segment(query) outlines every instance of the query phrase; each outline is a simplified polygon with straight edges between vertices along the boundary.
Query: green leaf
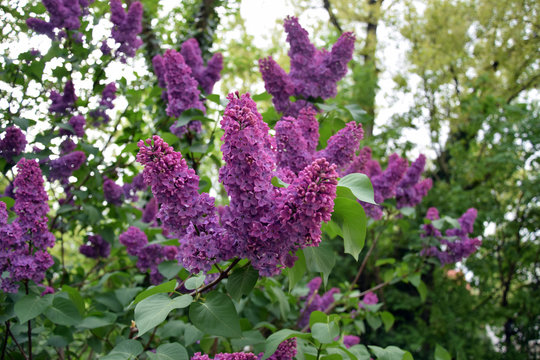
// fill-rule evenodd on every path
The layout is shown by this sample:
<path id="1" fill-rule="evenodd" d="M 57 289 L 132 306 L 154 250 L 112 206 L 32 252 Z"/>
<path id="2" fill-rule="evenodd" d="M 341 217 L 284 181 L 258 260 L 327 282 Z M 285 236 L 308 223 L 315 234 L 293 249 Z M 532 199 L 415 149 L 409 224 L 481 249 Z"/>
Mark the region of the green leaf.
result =
<path id="1" fill-rule="evenodd" d="M 422 281 L 421 280 L 418 286 L 416 286 L 417 291 L 418 291 L 422 301 L 423 303 L 426 299 L 427 295 L 427 288 L 424 282 Z"/>
<path id="2" fill-rule="evenodd" d="M 45 316 L 54 323 L 60 325 L 71 326 L 79 324 L 82 320 L 81 316 L 76 306 L 71 299 L 67 299 L 59 296 L 55 296 L 51 307 L 47 308 L 45 312 Z"/>
<path id="3" fill-rule="evenodd" d="M 114 313 L 106 313 L 102 316 L 93 316 L 87 317 L 76 327 L 83 329 L 93 329 L 115 324 L 117 317 Z"/>
<path id="4" fill-rule="evenodd" d="M 356 104 L 349 104 L 343 106 L 351 115 L 354 121 L 356 122 L 360 122 L 366 114 L 367 114 L 365 110 L 360 107 L 360 105 Z"/>
<path id="5" fill-rule="evenodd" d="M 374 354 L 377 358 L 377 359 L 384 360 L 402 360 L 406 353 L 405 351 L 395 346 L 389 346 L 383 349 L 383 348 L 376 346 L 368 346 L 369 348 Z"/>
<path id="6" fill-rule="evenodd" d="M 50 294 L 44 296 L 26 295 L 17 301 L 14 306 L 14 310 L 15 314 L 19 319 L 20 323 L 22 324 L 38 316 L 44 312 L 51 305 L 53 301 L 54 295 Z"/>
<path id="7" fill-rule="evenodd" d="M 254 287 L 258 279 L 259 275 L 257 271 L 250 266 L 237 270 L 228 278 L 226 287 L 228 292 L 234 300 L 239 300 L 242 296 L 250 293 Z"/>
<path id="8" fill-rule="evenodd" d="M 165 261 L 159 264 L 158 267 L 159 272 L 167 279 L 170 279 L 176 276 L 181 269 L 182 271 L 182 266 L 179 265 L 177 260 L 173 260 L 171 261 Z"/>
<path id="9" fill-rule="evenodd" d="M 332 343 L 337 336 L 339 336 L 339 327 L 336 322 L 332 321 L 328 323 L 315 323 L 311 329 L 312 336 L 321 343 L 326 344 Z"/>
<path id="10" fill-rule="evenodd" d="M 215 291 L 208 294 L 204 303 L 198 302 L 192 303 L 189 309 L 189 317 L 192 323 L 199 329 L 205 333 L 212 335 L 229 337 L 241 337 L 242 333 L 239 322 L 239 318 L 232 300 L 226 294 Z"/>
<path id="11" fill-rule="evenodd" d="M 205 97 L 210 101 L 215 103 L 219 105 L 221 104 L 221 102 L 219 94 L 210 94 Z"/>
<path id="12" fill-rule="evenodd" d="M 143 348 L 142 344 L 138 341 L 130 339 L 123 341 L 114 347 L 109 354 L 101 358 L 103 360 L 129 360 L 136 359 L 137 356 L 143 352 Z"/>
<path id="13" fill-rule="evenodd" d="M 94 224 L 98 222 L 102 217 L 100 213 L 97 208 L 89 204 L 83 203 L 83 209 L 84 213 L 88 218 L 88 220 L 90 224 Z"/>
<path id="14" fill-rule="evenodd" d="M 371 313 L 367 313 L 367 315 L 366 319 L 371 328 L 372 328 L 375 330 L 379 328 L 382 324 L 381 319 L 377 316 Z"/>
<path id="15" fill-rule="evenodd" d="M 341 227 L 343 235 L 345 252 L 346 253 L 350 254 L 358 261 L 359 254 L 364 247 L 367 225 L 367 218 L 361 205 L 356 201 L 339 197 L 334 200 L 334 211 L 331 218 Z"/>
<path id="16" fill-rule="evenodd" d="M 338 187 L 344 187 L 349 189 L 354 195 L 357 199 L 367 203 L 376 204 L 374 200 L 374 194 L 373 187 L 369 178 L 367 175 L 359 173 L 353 173 L 346 176 L 340 179 L 338 183 Z"/>
<path id="17" fill-rule="evenodd" d="M 193 299 L 190 295 L 183 295 L 172 299 L 163 294 L 155 294 L 143 300 L 136 305 L 134 313 L 135 322 L 138 329 L 138 335 L 139 337 L 148 331 L 161 324 L 172 310 L 180 308 L 185 308 L 191 304 Z"/>
<path id="18" fill-rule="evenodd" d="M 9 209 L 14 206 L 15 200 L 13 198 L 9 197 L 1 197 L 0 200 L 6 204 L 6 208 Z"/>
<path id="19" fill-rule="evenodd" d="M 67 285 L 63 285 L 62 287 L 62 291 L 67 293 L 77 308 L 80 314 L 84 314 L 85 312 L 85 308 L 84 301 L 82 297 L 77 289 L 69 286 Z"/>
<path id="20" fill-rule="evenodd" d="M 198 288 L 205 283 L 204 282 L 206 276 L 203 274 L 199 276 L 194 276 L 187 279 L 184 285 L 186 289 L 190 290 L 194 290 Z"/>
<path id="21" fill-rule="evenodd" d="M 288 269 L 289 287 L 289 293 L 293 289 L 296 284 L 301 280 L 306 272 L 307 268 L 306 264 L 306 260 L 302 248 L 296 252 L 297 259 L 293 267 Z"/>
<path id="22" fill-rule="evenodd" d="M 393 264 L 397 261 L 393 258 L 385 258 L 381 259 L 378 259 L 375 264 L 376 267 L 378 267 L 382 265 L 389 264 Z"/>
<path id="23" fill-rule="evenodd" d="M 307 247 L 303 250 L 306 260 L 307 267 L 312 271 L 317 272 L 322 272 L 324 281 L 326 283 L 331 272 L 335 264 L 335 254 L 333 250 L 327 245 L 322 245 L 322 244 L 318 247 Z"/>
<path id="24" fill-rule="evenodd" d="M 436 344 L 435 353 L 434 352 L 435 360 L 450 360 L 452 359 L 451 355 L 445 348 L 438 344 Z"/>
<path id="25" fill-rule="evenodd" d="M 264 93 L 254 95 L 252 96 L 252 100 L 256 102 L 259 101 L 269 100 L 272 99 L 272 95 L 266 92 L 262 92 Z"/>
<path id="26" fill-rule="evenodd" d="M 190 360 L 186 349 L 181 345 L 177 343 L 170 343 L 161 345 L 156 349 L 156 353 L 146 352 L 147 355 L 150 360 Z"/>
<path id="27" fill-rule="evenodd" d="M 296 331 L 288 329 L 283 329 L 278 331 L 271 335 L 266 339 L 265 346 L 264 355 L 261 360 L 265 360 L 274 354 L 278 347 L 280 343 L 286 340 L 294 337 L 308 339 L 312 336 L 310 334 L 299 332 L 301 331 Z"/>
<path id="28" fill-rule="evenodd" d="M 175 280 L 171 280 L 167 282 L 156 286 L 154 286 L 149 288 L 137 295 L 134 301 L 131 305 L 134 305 L 138 303 L 144 299 L 158 293 L 168 293 L 172 292 L 176 289 L 177 285 L 177 281 Z"/>
<path id="29" fill-rule="evenodd" d="M 290 186 L 291 185 L 284 182 L 276 176 L 273 176 L 271 180 L 272 185 L 278 188 L 286 188 Z"/>
<path id="30" fill-rule="evenodd" d="M 287 298 L 285 294 L 281 288 L 277 286 L 271 286 L 267 287 L 268 292 L 272 299 L 272 303 L 277 301 L 281 316 L 282 320 L 286 320 L 290 311 L 290 305 Z"/>
<path id="31" fill-rule="evenodd" d="M 184 333 L 184 346 L 188 346 L 203 338 L 204 334 L 198 329 L 194 326 L 188 323 L 189 324 L 185 324 Z"/>
<path id="32" fill-rule="evenodd" d="M 329 317 L 324 313 L 320 311 L 313 311 L 310 315 L 309 323 L 310 327 L 310 328 L 316 323 L 328 323 L 329 321 Z"/>
<path id="33" fill-rule="evenodd" d="M 394 323 L 395 319 L 393 315 L 389 312 L 388 311 L 384 311 L 380 313 L 380 315 L 381 319 L 385 327 L 385 331 L 387 332 L 390 330 Z"/>

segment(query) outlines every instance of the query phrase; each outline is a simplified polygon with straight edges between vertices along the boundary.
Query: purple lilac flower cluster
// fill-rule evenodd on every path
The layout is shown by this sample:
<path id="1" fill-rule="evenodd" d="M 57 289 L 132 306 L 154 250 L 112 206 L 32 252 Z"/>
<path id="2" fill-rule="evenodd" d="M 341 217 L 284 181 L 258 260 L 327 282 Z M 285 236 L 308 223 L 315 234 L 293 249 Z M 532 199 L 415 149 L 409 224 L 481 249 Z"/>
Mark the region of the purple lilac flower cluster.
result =
<path id="1" fill-rule="evenodd" d="M 296 338 L 292 338 L 284 341 L 280 343 L 274 354 L 267 359 L 269 360 L 293 360 L 297 352 L 297 345 Z M 239 352 L 237 353 L 220 353 L 216 354 L 213 360 L 258 360 L 262 359 L 263 353 L 257 355 L 250 353 Z M 191 360 L 212 360 L 208 355 L 199 352 L 194 354 Z"/>
<path id="2" fill-rule="evenodd" d="M 346 170 L 341 172 L 342 176 L 352 173 L 361 173 L 365 174 L 370 178 L 374 191 L 374 200 L 379 204 L 385 200 L 396 197 L 397 203 L 397 208 L 408 206 L 412 207 L 418 205 L 427 194 L 432 185 L 431 179 L 419 180 L 425 165 L 425 156 L 421 155 L 409 167 L 406 159 L 401 158 L 396 154 L 390 155 L 387 168 L 383 171 L 380 165 L 376 160 L 372 159 L 372 150 L 368 147 L 364 147 L 359 152 L 352 160 Z M 382 218 L 382 206 L 365 203 L 361 203 L 367 215 L 376 220 Z"/>
<path id="3" fill-rule="evenodd" d="M 145 206 L 143 212 L 142 217 L 142 221 L 146 223 L 151 223 L 154 221 L 159 210 L 157 201 L 155 198 L 151 198 Z"/>
<path id="4" fill-rule="evenodd" d="M 360 337 L 353 335 L 345 335 L 343 339 L 343 343 L 347 349 L 348 348 L 349 348 L 360 343 Z"/>
<path id="5" fill-rule="evenodd" d="M 143 272 L 150 271 L 150 279 L 151 283 L 157 285 L 163 280 L 163 278 L 158 269 L 159 264 L 166 260 L 173 260 L 176 258 L 178 251 L 175 246 L 163 246 L 159 244 L 148 244 L 148 239 L 145 233 L 141 230 L 132 226 L 119 236 L 119 240 L 126 248 L 129 255 L 138 257 L 137 264 L 138 269 Z"/>
<path id="6" fill-rule="evenodd" d="M 347 73 L 347 64 L 352 58 L 354 48 L 355 36 L 349 32 L 342 34 L 330 51 L 316 49 L 309 39 L 308 32 L 299 25 L 297 17 L 287 17 L 284 22 L 285 29 L 290 47 L 288 54 L 291 62 L 289 75 L 270 57 L 259 60 L 259 65 L 267 91 L 273 96 L 273 102 L 277 110 L 287 115 L 297 116 L 302 108 L 313 106 L 307 100 L 320 98 L 325 99 L 333 97 L 337 94 L 337 82 Z M 300 99 L 294 103 L 289 99 L 292 95 Z"/>
<path id="7" fill-rule="evenodd" d="M 81 27 L 80 17 L 85 13 L 85 9 L 93 1 L 83 0 L 41 0 L 48 12 L 50 20 L 48 22 L 44 20 L 36 18 L 28 18 L 26 21 L 28 27 L 41 34 L 47 35 L 49 37 L 54 40 L 58 37 L 63 37 L 65 34 L 65 30 L 77 30 Z M 79 33 L 76 33 L 75 39 L 83 35 Z M 55 29 L 60 29 L 59 33 L 55 35 Z"/>
<path id="8" fill-rule="evenodd" d="M 378 303 L 378 298 L 376 294 L 372 292 L 369 292 L 365 294 L 362 300 L 359 304 L 359 307 L 363 309 L 364 305 L 373 305 Z"/>
<path id="9" fill-rule="evenodd" d="M 26 138 L 22 131 L 18 127 L 14 126 L 11 126 L 5 129 L 4 136 L 0 141 L 0 154 L 7 162 L 12 163 L 14 158 L 19 155 L 23 152 L 25 148 L 27 143 Z"/>
<path id="10" fill-rule="evenodd" d="M 111 22 L 113 23 L 112 36 L 116 43 L 120 45 L 116 52 L 117 57 L 119 55 L 122 62 L 126 62 L 126 57 L 134 57 L 137 50 L 144 42 L 137 36 L 142 32 L 142 25 L 143 7 L 140 1 L 132 2 L 127 12 L 123 8 L 121 0 L 110 0 L 111 16 Z"/>
<path id="11" fill-rule="evenodd" d="M 116 184 L 114 180 L 105 177 L 103 184 L 103 190 L 105 199 L 109 204 L 113 205 L 118 206 L 122 205 L 124 198 L 124 190 L 121 185 Z"/>
<path id="12" fill-rule="evenodd" d="M 206 111 L 204 104 L 200 99 L 200 92 L 197 81 L 193 76 L 192 70 L 185 60 L 181 53 L 174 50 L 167 50 L 163 56 L 157 54 L 153 59 L 154 70 L 158 78 L 159 86 L 164 89 L 162 96 L 168 103 L 167 112 L 169 116 L 177 118 L 185 111 L 189 109 L 198 109 L 204 112 Z M 202 130 L 201 121 L 192 121 L 186 125 L 179 126 L 176 122 L 170 127 L 171 132 L 179 137 L 183 137 L 188 131 L 197 133 Z"/>
<path id="13" fill-rule="evenodd" d="M 49 211 L 47 194 L 44 189 L 42 173 L 36 160 L 28 160 L 23 158 L 17 163 L 18 173 L 14 181 L 14 188 L 15 204 L 13 210 L 18 217 L 13 223 L 9 224 L 5 203 L 0 202 L 0 236 L 2 240 L 0 244 L 0 272 L 10 273 L 7 277 L 2 278 L 0 286 L 4 292 L 16 292 L 18 288 L 18 282 L 25 280 L 32 280 L 37 283 L 43 282 L 46 270 L 53 265 L 53 259 L 46 249 L 54 246 L 55 239 L 53 234 L 49 232 L 47 225 L 48 219 L 46 215 Z"/>
<path id="14" fill-rule="evenodd" d="M 305 301 L 305 306 L 300 315 L 298 322 L 298 326 L 302 328 L 308 325 L 310 316 L 313 311 L 320 311 L 324 312 L 326 310 L 331 306 L 334 301 L 334 294 L 340 293 L 339 288 L 332 288 L 321 296 L 318 292 L 322 283 L 322 279 L 320 277 L 316 277 L 310 281 L 307 285 L 309 289 L 309 294 L 301 299 Z"/>
<path id="15" fill-rule="evenodd" d="M 84 128 L 86 124 L 86 121 L 83 115 L 77 115 L 72 117 L 71 117 L 68 123 L 73 129 L 73 131 L 68 129 L 61 128 L 60 130 L 60 134 L 61 136 L 65 135 L 70 136 L 74 135 L 81 138 L 84 136 Z"/>
<path id="16" fill-rule="evenodd" d="M 195 273 L 210 270 L 212 263 L 233 257 L 231 245 L 219 222 L 213 198 L 204 193 L 198 194 L 199 179 L 193 169 L 189 169 L 183 156 L 157 136 L 154 136 L 152 140 L 140 141 L 139 146 L 140 150 L 137 156 L 138 161 L 145 166 L 143 173 L 146 184 L 151 187 L 154 196 L 160 205 L 158 216 L 167 230 L 180 238 L 180 250 L 177 258 L 185 268 Z"/>
<path id="17" fill-rule="evenodd" d="M 69 79 L 64 86 L 64 92 L 62 95 L 54 90 L 51 91 L 50 96 L 52 103 L 49 108 L 49 112 L 61 115 L 66 114 L 68 110 L 74 109 L 75 103 L 77 99 L 73 82 Z"/>
<path id="18" fill-rule="evenodd" d="M 114 82 L 106 85 L 102 93 L 101 99 L 99 103 L 99 108 L 91 111 L 89 114 L 94 120 L 94 126 L 99 126 L 100 124 L 99 120 L 101 117 L 103 124 L 107 124 L 110 120 L 110 116 L 106 113 L 108 109 L 113 109 L 114 107 L 113 101 L 116 99 L 116 94 L 117 88 Z"/>
<path id="19" fill-rule="evenodd" d="M 223 68 L 223 57 L 221 53 L 215 53 L 205 67 L 199 45 L 196 39 L 192 38 L 186 41 L 182 44 L 180 52 L 184 59 L 186 64 L 190 67 L 192 75 L 198 83 L 205 94 L 211 94 L 215 83 L 221 78 L 220 73 Z"/>
<path id="20" fill-rule="evenodd" d="M 319 245 L 321 235 L 320 228 L 321 223 L 330 219 L 336 192 L 337 180 L 336 168 L 324 159 L 315 159 L 296 175 L 291 175 L 291 185 L 287 188 L 277 188 L 272 185 L 271 180 L 275 173 L 275 145 L 267 124 L 263 120 L 249 94 L 241 96 L 237 93 L 228 95 L 230 100 L 221 123 L 224 132 L 222 149 L 225 165 L 220 170 L 219 177 L 230 197 L 230 204 L 221 210 L 218 218 L 214 200 L 206 194 L 198 194 L 198 178 L 192 169 L 188 169 L 185 160 L 159 137 L 139 143 L 138 161 L 145 166 L 143 176 L 161 207 L 158 215 L 166 230 L 178 236 L 181 243 L 179 261 L 190 271 L 208 270 L 214 262 L 237 256 L 250 259 L 254 267 L 264 276 L 278 274 L 283 266 L 292 266 L 295 260 L 293 254 L 300 248 Z"/>
<path id="21" fill-rule="evenodd" d="M 99 235 L 92 235 L 88 237 L 86 243 L 80 246 L 79 251 L 80 253 L 89 258 L 97 259 L 98 258 L 106 258 L 110 255 L 111 245 Z"/>
<path id="22" fill-rule="evenodd" d="M 239 353 L 217 353 L 213 359 L 214 360 L 259 360 L 258 356 L 252 353 L 245 353 L 241 352 Z M 191 360 L 212 360 L 208 355 L 198 352 L 194 354 L 191 358 Z"/>
<path id="23" fill-rule="evenodd" d="M 290 116 L 285 116 L 276 123 L 275 130 L 276 148 L 277 152 L 276 157 L 278 168 L 282 171 L 291 171 L 296 174 L 316 158 L 324 158 L 330 163 L 336 165 L 338 169 L 343 169 L 353 160 L 358 149 L 360 140 L 363 138 L 363 130 L 361 125 L 354 122 L 347 123 L 345 127 L 329 138 L 326 148 L 320 151 L 316 150 L 319 138 L 318 127 L 318 123 L 315 117 L 316 112 L 312 109 L 306 108 L 300 111 L 297 119 Z"/>
<path id="24" fill-rule="evenodd" d="M 73 172 L 79 169 L 86 160 L 86 156 L 84 152 L 80 151 L 75 151 L 69 153 L 49 162 L 50 171 L 48 178 L 52 181 L 59 180 L 61 184 L 66 185 L 69 183 L 69 178 Z"/>
<path id="25" fill-rule="evenodd" d="M 440 246 L 434 246 L 427 248 L 422 251 L 422 255 L 437 257 L 442 265 L 453 263 L 460 261 L 477 251 L 481 244 L 480 238 L 470 238 L 470 235 L 473 231 L 473 227 L 478 211 L 474 208 L 469 208 L 458 220 L 460 227 L 446 230 L 445 235 L 447 236 L 442 236 L 441 232 L 431 223 L 423 225 L 424 233 L 420 236 L 425 237 L 431 236 L 436 238 L 440 241 Z M 429 208 L 426 218 L 433 221 L 439 219 L 439 214 L 436 208 Z"/>
<path id="26" fill-rule="evenodd" d="M 138 200 L 137 191 L 142 191 L 146 190 L 147 187 L 144 181 L 142 173 L 141 173 L 137 175 L 132 179 L 131 183 L 125 183 L 122 187 L 125 199 L 127 200 L 136 201 Z"/>

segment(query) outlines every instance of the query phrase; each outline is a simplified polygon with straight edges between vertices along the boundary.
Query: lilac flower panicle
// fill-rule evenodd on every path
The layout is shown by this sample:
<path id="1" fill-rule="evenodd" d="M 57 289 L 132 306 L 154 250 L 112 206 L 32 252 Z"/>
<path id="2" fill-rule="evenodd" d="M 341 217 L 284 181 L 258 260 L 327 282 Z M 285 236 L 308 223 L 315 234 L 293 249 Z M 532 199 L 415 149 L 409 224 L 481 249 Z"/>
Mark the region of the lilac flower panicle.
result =
<path id="1" fill-rule="evenodd" d="M 397 208 L 409 207 L 413 207 L 417 205 L 421 202 L 422 198 L 426 196 L 428 191 L 432 186 L 432 179 L 419 180 L 424 169 L 426 160 L 425 156 L 421 154 L 411 165 L 407 170 L 404 177 L 399 183 L 396 189 Z"/>
<path id="2" fill-rule="evenodd" d="M 64 88 L 64 93 L 61 95 L 57 92 L 53 90 L 51 91 L 50 96 L 52 103 L 49 108 L 49 112 L 57 114 L 65 114 L 69 110 L 73 110 L 77 99 L 73 82 L 70 80 L 68 80 Z"/>
<path id="3" fill-rule="evenodd" d="M 361 304 L 372 305 L 377 304 L 379 300 L 376 294 L 372 292 L 369 292 L 365 294 L 362 300 Z"/>
<path id="4" fill-rule="evenodd" d="M 50 167 L 49 178 L 51 181 L 58 180 L 63 184 L 67 184 L 69 178 L 74 171 L 78 170 L 85 161 L 86 157 L 85 153 L 81 151 L 75 151 L 62 156 L 57 159 L 50 161 L 49 165 Z"/>
<path id="5" fill-rule="evenodd" d="M 360 343 L 360 339 L 358 336 L 352 335 L 345 335 L 343 339 L 343 343 L 347 349 L 348 348 L 349 348 Z"/>
<path id="6" fill-rule="evenodd" d="M 124 198 L 124 191 L 122 187 L 109 178 L 105 178 L 103 184 L 103 188 L 104 196 L 108 203 L 118 206 L 122 205 Z"/>
<path id="7" fill-rule="evenodd" d="M 179 138 L 183 138 L 187 133 L 196 134 L 201 133 L 202 131 L 202 125 L 201 121 L 197 120 L 191 120 L 188 124 L 179 126 L 178 125 L 176 121 L 170 128 L 170 131 Z"/>
<path id="8" fill-rule="evenodd" d="M 446 236 L 442 236 L 439 230 L 435 228 L 432 224 L 427 224 L 423 226 L 424 232 L 421 237 L 434 236 L 439 240 L 441 247 L 435 246 L 423 249 L 421 254 L 427 256 L 433 256 L 438 258 L 442 265 L 453 263 L 460 261 L 477 251 L 481 244 L 480 238 L 470 238 L 470 233 L 472 233 L 474 222 L 477 216 L 477 210 L 473 208 L 469 208 L 458 220 L 460 228 L 453 228 L 446 231 Z M 435 208 L 430 208 L 426 217 L 433 220 L 438 217 L 438 213 Z"/>
<path id="9" fill-rule="evenodd" d="M 354 122 L 348 122 L 346 127 L 340 130 L 329 139 L 328 142 L 327 147 L 318 154 L 318 157 L 323 157 L 331 163 L 336 164 L 338 168 L 342 168 L 352 162 L 356 152 L 359 148 L 359 143 L 364 135 L 361 124 Z"/>
<path id="10" fill-rule="evenodd" d="M 319 98 L 326 99 L 337 95 L 337 82 L 347 73 L 347 64 L 352 58 L 354 48 L 355 36 L 351 33 L 344 33 L 333 46 L 331 51 L 317 50 L 310 41 L 307 31 L 301 27 L 296 17 L 287 17 L 284 22 L 285 29 L 290 47 L 288 54 L 290 59 L 291 69 L 287 75 L 271 57 L 259 61 L 259 65 L 267 91 L 273 96 L 273 102 L 277 110 L 285 115 L 296 116 L 303 107 L 310 106 L 304 99 L 315 99 Z M 293 103 L 289 100 L 292 95 L 300 99 Z"/>
<path id="11" fill-rule="evenodd" d="M 48 220 L 47 215 L 49 210 L 47 194 L 44 189 L 42 173 L 36 160 L 28 160 L 23 158 L 17 163 L 18 173 L 14 181 L 14 188 L 15 204 L 13 209 L 18 218 L 11 224 L 7 224 L 7 214 L 4 206 L 0 206 L 0 235 L 2 239 L 0 246 L 0 272 L 10 273 L 7 277 L 2 278 L 0 286 L 4 292 L 16 292 L 18 288 L 18 282 L 28 279 L 40 284 L 45 276 L 45 272 L 53 263 L 52 257 L 46 250 L 54 245 L 55 239 L 53 234 L 49 232 L 47 224 Z"/>
<path id="12" fill-rule="evenodd" d="M 291 338 L 280 343 L 277 349 L 274 354 L 269 357 L 268 360 L 293 360 L 297 353 L 297 343 L 296 338 Z"/>
<path id="13" fill-rule="evenodd" d="M 150 223 L 153 222 L 159 209 L 158 208 L 158 204 L 155 198 L 151 198 L 148 202 L 144 208 L 142 216 L 142 221 L 146 223 Z"/>
<path id="14" fill-rule="evenodd" d="M 302 300 L 305 300 L 305 306 L 300 315 L 298 322 L 298 327 L 304 327 L 308 325 L 310 316 L 313 311 L 320 311 L 324 312 L 335 302 L 334 295 L 340 293 L 339 289 L 333 288 L 326 292 L 322 296 L 317 293 L 322 283 L 322 279 L 320 277 L 316 277 L 308 283 L 309 292 L 307 296 L 302 298 Z"/>
<path id="15" fill-rule="evenodd" d="M 160 205 L 158 217 L 162 222 L 166 230 L 172 232 L 180 238 L 180 246 L 178 259 L 186 269 L 193 272 L 208 271 L 215 262 L 232 257 L 232 246 L 219 222 L 213 198 L 204 193 L 198 194 L 199 179 L 193 170 L 188 167 L 182 155 L 157 136 L 154 136 L 152 140 L 140 141 L 138 145 L 140 149 L 136 159 L 145 166 L 143 173 L 145 182 L 150 187 L 155 198 Z"/>
<path id="16" fill-rule="evenodd" d="M 59 147 L 60 151 L 60 155 L 64 155 L 68 154 L 72 152 L 76 149 L 77 146 L 74 141 L 69 138 L 68 138 L 63 141 L 62 142 Z"/>
<path id="17" fill-rule="evenodd" d="M 120 54 L 120 58 L 124 63 L 127 57 L 134 57 L 137 49 L 141 46 L 143 42 L 138 36 L 142 31 L 142 24 L 143 8 L 142 4 L 138 1 L 131 3 L 127 12 L 124 11 L 121 0 L 110 0 L 111 14 L 111 22 L 113 23 L 112 36 L 116 43 L 120 45 L 115 54 Z"/>
<path id="18" fill-rule="evenodd" d="M 167 50 L 163 57 L 165 72 L 164 76 L 167 87 L 168 100 L 167 113 L 170 117 L 179 117 L 182 112 L 190 108 L 198 109 L 204 112 L 206 108 L 199 98 L 200 92 L 197 87 L 197 81 L 192 77 L 190 67 L 186 64 L 182 55 L 174 50 Z"/>
<path id="19" fill-rule="evenodd" d="M 301 130 L 296 123 L 296 119 L 289 117 L 284 117 L 276 123 L 275 129 L 276 135 L 275 135 L 277 151 L 276 157 L 278 168 L 289 168 L 292 172 L 297 173 L 310 163 L 313 157 L 313 153 L 308 150 L 308 144 L 302 135 Z"/>
<path id="20" fill-rule="evenodd" d="M 63 37 L 62 36 L 63 29 L 74 30 L 78 30 L 81 24 L 80 17 L 87 12 L 86 7 L 88 7 L 91 1 L 81 0 L 42 0 L 43 3 L 49 14 L 50 19 L 48 22 L 37 18 L 28 18 L 26 21 L 28 27 L 41 34 L 45 34 L 53 40 Z M 54 30 L 59 28 L 60 32 L 56 37 Z"/>
<path id="21" fill-rule="evenodd" d="M 18 127 L 14 126 L 11 126 L 5 129 L 4 136 L 0 141 L 0 155 L 4 158 L 9 162 L 13 162 L 13 158 L 19 155 L 23 152 L 25 148 L 27 143 L 26 138 L 22 131 Z"/>
<path id="22" fill-rule="evenodd" d="M 73 130 L 73 131 L 68 130 L 63 128 L 60 129 L 60 135 L 74 135 L 78 137 L 83 137 L 84 135 L 84 129 L 86 122 L 84 116 L 79 115 L 69 118 L 71 119 L 67 122 L 72 126 Z"/>
<path id="23" fill-rule="evenodd" d="M 220 53 L 216 53 L 208 62 L 207 66 L 205 67 L 200 48 L 196 39 L 192 38 L 186 41 L 182 44 L 180 52 L 184 59 L 186 64 L 190 67 L 193 78 L 196 80 L 203 90 L 206 95 L 211 93 L 215 83 L 220 79 L 220 73 L 223 68 L 223 58 Z"/>
<path id="24" fill-rule="evenodd" d="M 245 353 L 239 352 L 241 353 L 220 353 L 216 354 L 213 360 L 259 360 L 258 356 L 252 353 Z M 208 355 L 202 354 L 200 352 L 196 352 L 190 360 L 212 360 Z"/>
<path id="25" fill-rule="evenodd" d="M 119 242 L 125 246 L 129 255 L 136 256 L 139 254 L 140 250 L 144 248 L 148 243 L 148 239 L 145 233 L 140 229 L 133 226 L 130 226 L 127 231 L 126 231 L 119 236 Z"/>
<path id="26" fill-rule="evenodd" d="M 106 85 L 102 93 L 101 99 L 99 103 L 99 108 L 93 110 L 88 114 L 95 119 L 94 126 L 99 126 L 98 118 L 102 118 L 104 125 L 110 121 L 110 117 L 107 113 L 107 109 L 113 109 L 114 107 L 113 101 L 116 99 L 116 94 L 117 88 L 114 82 Z"/>
<path id="27" fill-rule="evenodd" d="M 81 245 L 79 249 L 80 253 L 89 258 L 95 258 L 93 259 L 102 258 L 106 258 L 110 255 L 111 245 L 99 235 L 91 235 L 90 237 L 89 235 L 85 244 Z"/>

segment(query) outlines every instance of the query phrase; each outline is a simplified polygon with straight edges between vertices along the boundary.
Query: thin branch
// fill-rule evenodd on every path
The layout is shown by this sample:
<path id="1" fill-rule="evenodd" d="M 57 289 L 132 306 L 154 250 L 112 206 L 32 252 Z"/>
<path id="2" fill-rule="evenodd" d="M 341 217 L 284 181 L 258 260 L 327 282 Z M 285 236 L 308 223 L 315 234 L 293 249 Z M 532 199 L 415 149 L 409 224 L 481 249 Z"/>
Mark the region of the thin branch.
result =
<path id="1" fill-rule="evenodd" d="M 225 271 L 221 272 L 218 278 L 201 288 L 195 290 L 188 294 L 191 296 L 201 293 L 213 287 L 223 280 L 224 279 L 228 277 L 231 270 L 240 262 L 240 258 L 236 258 L 229 266 Z"/>
<path id="2" fill-rule="evenodd" d="M 327 11 L 330 18 L 331 23 L 335 26 L 339 33 L 341 34 L 344 32 L 343 31 L 338 21 L 331 8 L 331 5 L 330 0 L 323 0 L 323 5 L 326 10 Z"/>

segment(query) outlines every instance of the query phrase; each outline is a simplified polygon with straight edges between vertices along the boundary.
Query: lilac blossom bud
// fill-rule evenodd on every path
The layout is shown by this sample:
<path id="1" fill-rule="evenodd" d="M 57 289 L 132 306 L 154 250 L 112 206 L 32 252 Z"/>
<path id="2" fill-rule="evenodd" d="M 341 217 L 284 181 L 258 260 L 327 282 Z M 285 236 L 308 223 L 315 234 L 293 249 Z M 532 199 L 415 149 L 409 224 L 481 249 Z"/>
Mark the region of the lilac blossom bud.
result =
<path id="1" fill-rule="evenodd" d="M 273 96 L 272 100 L 277 111 L 286 114 L 290 114 L 289 109 L 291 105 L 290 97 L 294 94 L 294 86 L 291 80 L 285 71 L 274 61 L 272 57 L 259 60 L 259 68 L 265 83 L 265 88 L 267 92 Z"/>
<path id="2" fill-rule="evenodd" d="M 27 143 L 26 138 L 22 131 L 18 127 L 14 126 L 10 126 L 5 130 L 3 139 L 0 140 L 0 156 L 6 159 L 9 163 L 13 162 L 13 158 L 19 155 L 23 152 L 25 148 Z"/>
<path id="3" fill-rule="evenodd" d="M 58 180 L 63 184 L 68 183 L 68 179 L 74 171 L 78 170 L 85 161 L 86 157 L 85 153 L 81 151 L 75 151 L 65 155 L 61 156 L 57 159 L 50 161 L 50 169 L 49 178 L 51 181 Z"/>
<path id="4" fill-rule="evenodd" d="M 109 204 L 118 206 L 122 205 L 124 198 L 124 192 L 122 186 L 118 185 L 112 180 L 106 177 L 103 183 L 103 190 L 105 198 Z"/>
<path id="5" fill-rule="evenodd" d="M 79 249 L 80 253 L 89 258 L 95 258 L 93 259 L 102 258 L 107 258 L 110 253 L 111 245 L 99 235 L 93 235 L 89 236 L 85 244 L 81 245 Z"/>

